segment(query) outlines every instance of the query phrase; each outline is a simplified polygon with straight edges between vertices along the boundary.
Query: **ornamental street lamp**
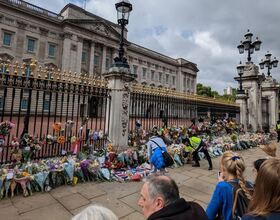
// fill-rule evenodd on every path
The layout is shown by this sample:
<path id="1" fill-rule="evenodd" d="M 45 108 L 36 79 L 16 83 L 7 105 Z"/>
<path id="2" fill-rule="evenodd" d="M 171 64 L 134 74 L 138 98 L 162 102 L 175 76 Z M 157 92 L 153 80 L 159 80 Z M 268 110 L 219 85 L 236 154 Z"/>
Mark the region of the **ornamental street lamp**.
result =
<path id="1" fill-rule="evenodd" d="M 247 61 L 250 62 L 251 60 L 251 54 L 255 53 L 254 52 L 254 51 L 258 51 L 260 50 L 260 46 L 262 42 L 256 36 L 256 40 L 253 42 L 252 43 L 252 38 L 253 34 L 251 33 L 249 29 L 248 29 L 247 33 L 243 36 L 246 38 L 242 41 L 240 41 L 240 45 L 237 46 L 238 49 L 240 54 L 242 54 L 245 52 L 243 51 L 248 51 Z"/>
<path id="2" fill-rule="evenodd" d="M 122 0 L 115 4 L 115 5 L 117 12 L 118 19 L 118 23 L 121 27 L 121 32 L 119 48 L 119 53 L 118 57 L 114 58 L 115 63 L 112 65 L 118 67 L 122 67 L 129 68 L 129 66 L 127 62 L 127 60 L 124 56 L 124 30 L 126 25 L 128 24 L 130 12 L 132 11 L 132 4 L 127 0 Z"/>
<path id="3" fill-rule="evenodd" d="M 261 59 L 261 62 L 259 64 L 261 69 L 264 69 L 264 67 L 267 67 L 267 76 L 269 77 L 271 73 L 270 72 L 270 71 L 272 68 L 276 68 L 278 63 L 278 61 L 275 56 L 273 60 L 271 60 L 271 52 L 270 54 L 268 50 L 266 55 L 265 53 L 265 60 Z"/>
<path id="4" fill-rule="evenodd" d="M 244 72 L 245 64 L 244 66 L 240 60 L 240 63 L 237 67 L 237 71 L 239 76 L 239 80 L 240 86 L 238 92 L 238 94 L 245 94 L 245 93 L 242 86 L 242 76 Z"/>

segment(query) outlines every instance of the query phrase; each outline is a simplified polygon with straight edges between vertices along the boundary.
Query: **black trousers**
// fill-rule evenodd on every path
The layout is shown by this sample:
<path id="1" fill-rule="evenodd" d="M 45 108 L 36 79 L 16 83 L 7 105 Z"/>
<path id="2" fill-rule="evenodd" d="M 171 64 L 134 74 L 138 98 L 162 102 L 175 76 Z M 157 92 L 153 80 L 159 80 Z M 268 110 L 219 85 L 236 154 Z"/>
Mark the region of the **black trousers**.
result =
<path id="1" fill-rule="evenodd" d="M 280 131 L 277 131 L 277 142 L 280 142 Z"/>
<path id="2" fill-rule="evenodd" d="M 199 159 L 198 152 L 203 152 L 208 162 L 210 168 L 211 166 L 212 168 L 212 161 L 206 146 L 204 142 L 203 144 L 201 141 L 201 143 L 197 149 L 193 152 L 193 159 L 198 166 L 199 164 Z"/>

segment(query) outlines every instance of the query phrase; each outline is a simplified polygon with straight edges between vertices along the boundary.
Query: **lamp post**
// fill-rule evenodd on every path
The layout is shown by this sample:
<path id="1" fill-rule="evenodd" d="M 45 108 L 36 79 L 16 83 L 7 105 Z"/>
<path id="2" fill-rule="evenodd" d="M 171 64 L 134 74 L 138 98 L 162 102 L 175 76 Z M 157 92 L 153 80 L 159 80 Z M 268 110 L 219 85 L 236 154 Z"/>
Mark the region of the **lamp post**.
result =
<path id="1" fill-rule="evenodd" d="M 265 53 L 265 57 L 264 61 L 263 58 L 259 64 L 261 69 L 264 69 L 264 67 L 267 67 L 267 76 L 270 77 L 270 73 L 271 75 L 270 71 L 272 68 L 276 68 L 278 63 L 278 61 L 275 56 L 273 60 L 271 60 L 271 55 L 272 55 L 268 50 L 266 55 Z"/>
<path id="2" fill-rule="evenodd" d="M 240 54 L 242 54 L 245 52 L 243 51 L 248 51 L 247 61 L 250 62 L 251 62 L 251 54 L 255 53 L 254 52 L 254 51 L 258 51 L 260 50 L 260 46 L 262 42 L 256 36 L 256 39 L 253 43 L 252 39 L 253 35 L 250 31 L 249 28 L 247 32 L 244 36 L 245 39 L 242 41 L 240 41 L 240 43 L 237 47 L 239 51 Z"/>
<path id="3" fill-rule="evenodd" d="M 239 77 L 239 82 L 240 86 L 238 92 L 238 94 L 245 94 L 245 91 L 243 90 L 242 81 L 242 74 L 243 76 L 245 66 L 243 65 L 241 61 L 240 60 L 240 64 L 237 66 L 237 70 Z"/>
<path id="4" fill-rule="evenodd" d="M 118 23 L 121 27 L 121 33 L 119 47 L 119 52 L 118 57 L 114 58 L 115 64 L 114 62 L 113 66 L 118 67 L 130 68 L 129 67 L 127 60 L 124 56 L 124 30 L 126 25 L 128 24 L 130 12 L 132 11 L 132 4 L 127 0 L 122 0 L 118 2 L 115 5 L 117 12 L 118 19 Z"/>

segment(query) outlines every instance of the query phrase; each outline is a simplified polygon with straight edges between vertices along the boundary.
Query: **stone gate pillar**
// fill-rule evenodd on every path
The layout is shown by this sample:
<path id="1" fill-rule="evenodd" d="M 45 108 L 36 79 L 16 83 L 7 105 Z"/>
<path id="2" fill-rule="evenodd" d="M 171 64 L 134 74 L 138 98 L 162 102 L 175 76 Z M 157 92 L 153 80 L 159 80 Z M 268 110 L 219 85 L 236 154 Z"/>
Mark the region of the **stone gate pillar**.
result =
<path id="1" fill-rule="evenodd" d="M 275 130 L 277 120 L 279 119 L 278 110 L 278 101 L 279 85 L 276 81 L 275 79 L 274 79 L 270 76 L 269 76 L 262 82 L 261 86 L 262 92 L 262 98 L 266 98 L 268 101 L 268 109 L 264 112 L 267 112 L 268 115 L 263 117 L 268 117 L 268 121 L 269 131 L 271 132 Z"/>
<path id="2" fill-rule="evenodd" d="M 247 62 L 244 69 L 244 73 L 242 77 L 242 81 L 243 87 L 247 95 L 247 106 L 246 113 L 248 108 L 248 114 L 245 114 L 241 108 L 240 111 L 241 109 L 240 115 L 243 115 L 248 123 L 247 126 L 254 132 L 263 130 L 262 129 L 262 118 L 261 91 L 260 86 L 262 79 L 263 81 L 263 76 L 259 74 L 258 68 L 255 64 L 251 62 Z M 235 80 L 239 81 L 239 77 L 236 77 Z"/>
<path id="3" fill-rule="evenodd" d="M 111 67 L 109 72 L 104 74 L 104 78 L 108 81 L 108 86 L 111 91 L 110 94 L 111 98 L 108 104 L 109 108 L 107 109 L 106 118 L 107 122 L 106 123 L 107 127 L 106 131 L 109 135 L 109 138 L 112 143 L 115 150 L 117 151 L 121 151 L 127 148 L 128 144 L 128 134 L 129 114 L 129 110 L 130 94 L 131 82 L 136 79 L 136 75 L 130 73 L 130 69 L 123 67 Z"/>
<path id="4" fill-rule="evenodd" d="M 247 131 L 248 122 L 248 118 L 247 109 L 248 109 L 247 102 L 247 98 L 248 98 L 246 94 L 238 94 L 236 98 L 236 103 L 239 104 L 240 108 L 240 123 L 243 127 L 244 131 Z"/>

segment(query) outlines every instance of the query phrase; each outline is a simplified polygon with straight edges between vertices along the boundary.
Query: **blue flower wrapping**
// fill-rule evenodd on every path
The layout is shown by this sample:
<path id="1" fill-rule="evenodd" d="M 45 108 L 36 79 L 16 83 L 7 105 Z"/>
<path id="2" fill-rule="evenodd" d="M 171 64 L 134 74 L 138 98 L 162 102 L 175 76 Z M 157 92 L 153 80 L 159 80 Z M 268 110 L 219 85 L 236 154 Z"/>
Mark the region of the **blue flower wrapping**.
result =
<path id="1" fill-rule="evenodd" d="M 71 182 L 73 180 L 74 172 L 74 164 L 72 163 L 65 163 L 64 169 L 68 176 L 69 176 Z"/>
<path id="2" fill-rule="evenodd" d="M 35 181 L 37 182 L 43 192 L 44 187 L 44 183 L 45 183 L 47 176 L 48 178 L 49 172 L 41 172 L 34 175 L 34 177 Z"/>
<path id="3" fill-rule="evenodd" d="M 179 155 L 175 153 L 174 155 L 174 159 L 179 166 L 183 166 L 183 163 L 182 163 L 180 158 Z"/>

